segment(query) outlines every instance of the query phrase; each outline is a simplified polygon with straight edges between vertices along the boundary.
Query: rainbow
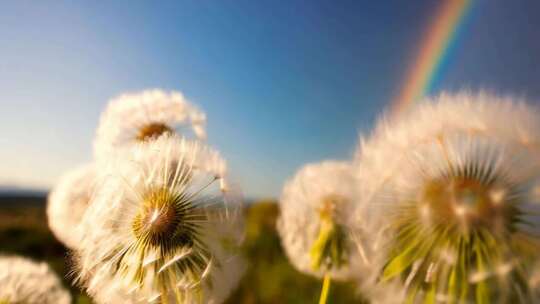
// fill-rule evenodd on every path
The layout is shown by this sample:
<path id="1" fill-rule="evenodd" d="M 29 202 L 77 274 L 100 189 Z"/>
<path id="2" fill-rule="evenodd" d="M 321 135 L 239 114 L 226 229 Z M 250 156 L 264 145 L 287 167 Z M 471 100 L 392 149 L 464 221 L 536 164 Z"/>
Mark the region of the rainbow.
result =
<path id="1" fill-rule="evenodd" d="M 420 51 L 411 67 L 406 75 L 406 80 L 397 97 L 392 103 L 391 109 L 392 113 L 397 113 L 429 93 L 440 76 L 442 68 L 448 60 L 449 54 L 456 42 L 459 33 L 462 29 L 465 23 L 465 19 L 472 7 L 472 0 L 448 0 L 442 4 L 433 22 L 421 44 Z"/>

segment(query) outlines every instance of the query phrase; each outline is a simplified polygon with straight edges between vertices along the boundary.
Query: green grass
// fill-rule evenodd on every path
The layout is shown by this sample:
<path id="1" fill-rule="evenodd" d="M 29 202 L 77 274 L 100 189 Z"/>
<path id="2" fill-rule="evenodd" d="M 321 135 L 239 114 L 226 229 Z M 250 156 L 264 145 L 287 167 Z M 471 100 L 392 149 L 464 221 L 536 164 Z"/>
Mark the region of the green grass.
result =
<path id="1" fill-rule="evenodd" d="M 234 291 L 226 303 L 230 304 L 273 303 L 317 303 L 320 292 L 322 281 L 300 273 L 291 266 L 284 255 L 275 226 L 275 222 L 278 215 L 278 208 L 276 203 L 271 200 L 250 205 L 246 209 L 246 237 L 243 252 L 248 262 L 248 269 L 242 280 L 238 289 Z M 33 203 L 28 205 L 22 200 L 15 204 L 3 205 L 0 199 L 0 253 L 17 254 L 41 261 L 47 261 L 51 266 L 63 279 L 65 286 L 71 290 L 76 303 L 93 303 L 79 288 L 71 286 L 71 281 L 69 277 L 70 263 L 68 250 L 56 240 L 48 228 L 45 212 L 43 205 Z M 332 282 L 328 303 L 355 303 L 359 302 L 353 283 L 336 283 Z"/>

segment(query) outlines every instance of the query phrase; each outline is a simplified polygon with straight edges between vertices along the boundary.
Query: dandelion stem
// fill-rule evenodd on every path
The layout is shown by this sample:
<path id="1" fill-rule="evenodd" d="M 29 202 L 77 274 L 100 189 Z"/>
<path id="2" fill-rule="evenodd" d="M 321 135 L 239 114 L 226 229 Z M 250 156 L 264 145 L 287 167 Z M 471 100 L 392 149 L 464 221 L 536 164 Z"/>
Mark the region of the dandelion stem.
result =
<path id="1" fill-rule="evenodd" d="M 319 301 L 319 304 L 326 304 L 330 288 L 331 280 L 330 276 L 329 274 L 325 274 L 323 282 L 323 284 Z"/>

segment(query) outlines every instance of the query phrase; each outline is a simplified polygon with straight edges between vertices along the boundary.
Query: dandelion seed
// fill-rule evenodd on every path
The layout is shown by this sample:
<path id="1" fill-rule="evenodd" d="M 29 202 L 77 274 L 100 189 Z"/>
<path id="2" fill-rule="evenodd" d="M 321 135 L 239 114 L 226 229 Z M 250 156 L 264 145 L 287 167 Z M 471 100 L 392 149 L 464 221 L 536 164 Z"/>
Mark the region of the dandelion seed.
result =
<path id="1" fill-rule="evenodd" d="M 225 163 L 216 152 L 198 143 L 185 140 L 173 135 L 159 137 L 151 143 L 141 143 L 122 156 L 112 159 L 103 171 L 102 182 L 97 190 L 95 199 L 82 222 L 90 232 L 83 245 L 76 253 L 81 280 L 89 293 L 100 303 L 110 303 L 110 294 L 129 295 L 131 301 L 144 303 L 158 300 L 162 303 L 222 302 L 237 283 L 243 270 L 242 263 L 236 252 L 240 244 L 242 223 L 238 204 L 229 200 L 229 194 L 220 191 L 219 180 L 225 178 Z M 177 288 L 178 284 L 187 288 Z"/>
<path id="2" fill-rule="evenodd" d="M 173 134 L 180 127 L 182 136 L 185 136 L 190 128 L 197 139 L 204 139 L 206 135 L 205 130 L 206 119 L 205 114 L 188 102 L 180 92 L 166 92 L 159 90 L 148 90 L 139 93 L 125 94 L 111 100 L 106 110 L 102 115 L 94 144 L 94 150 L 98 159 L 106 157 L 119 148 L 128 146 L 138 142 L 154 139 L 164 134 Z"/>
<path id="3" fill-rule="evenodd" d="M 68 291 L 62 286 L 61 282 L 57 276 L 46 263 L 37 263 L 31 260 L 21 257 L 15 256 L 0 256 L 0 303 L 50 304 L 67 304 L 71 303 L 71 297 Z"/>
<path id="4" fill-rule="evenodd" d="M 537 260 L 539 251 L 538 220 L 534 211 L 538 204 L 531 194 L 540 180 L 540 110 L 508 98 L 502 98 L 482 93 L 475 95 L 462 93 L 455 95 L 442 95 L 430 103 L 422 104 L 392 121 L 383 121 L 376 130 L 371 140 L 365 141 L 357 155 L 360 186 L 365 208 L 364 213 L 386 233 L 386 262 L 382 270 L 382 283 L 401 280 L 406 291 L 405 303 L 433 303 L 442 299 L 448 302 L 501 303 L 530 303 L 538 301 L 527 282 L 531 263 Z M 379 172 L 391 172 L 383 176 Z"/>
<path id="5" fill-rule="evenodd" d="M 391 281 L 384 284 L 374 284 L 365 289 L 362 289 L 362 294 L 366 299 L 370 299 L 368 303 L 379 304 L 402 304 L 405 302 L 406 296 L 403 286 L 400 282 L 396 281 Z M 445 303 L 444 301 L 441 303 Z"/>
<path id="6" fill-rule="evenodd" d="M 79 245 L 84 234 L 79 225 L 92 197 L 96 175 L 95 166 L 92 164 L 80 167 L 64 175 L 48 196 L 47 211 L 48 223 L 51 230 L 58 239 L 69 248 L 76 249 Z"/>
<path id="7" fill-rule="evenodd" d="M 540 263 L 537 261 L 534 266 L 533 266 L 528 279 L 527 281 L 528 287 L 529 285 L 536 298 L 534 299 L 536 299 L 540 298 Z"/>

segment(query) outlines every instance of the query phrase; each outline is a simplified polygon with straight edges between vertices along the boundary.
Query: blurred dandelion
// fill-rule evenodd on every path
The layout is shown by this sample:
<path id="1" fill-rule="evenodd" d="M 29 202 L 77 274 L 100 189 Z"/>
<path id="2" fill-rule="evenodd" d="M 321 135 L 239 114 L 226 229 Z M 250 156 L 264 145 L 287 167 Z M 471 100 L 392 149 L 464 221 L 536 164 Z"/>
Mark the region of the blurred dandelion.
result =
<path id="1" fill-rule="evenodd" d="M 539 300 L 531 289 L 531 265 L 537 261 L 540 248 L 538 234 L 538 199 L 533 196 L 534 187 L 538 184 L 540 175 L 540 113 L 538 109 L 509 98 L 503 98 L 483 93 L 476 94 L 461 93 L 456 95 L 444 94 L 417 107 L 391 121 L 382 121 L 369 141 L 363 142 L 358 154 L 359 187 L 365 203 L 364 217 L 376 223 L 380 230 L 388 236 L 385 246 L 386 263 L 382 269 L 381 282 L 400 281 L 405 291 L 405 303 L 456 303 L 531 303 Z"/>
<path id="2" fill-rule="evenodd" d="M 242 262 L 236 253 L 242 237 L 242 227 L 237 200 L 231 200 L 228 184 L 224 183 L 225 163 L 218 153 L 198 143 L 185 140 L 175 135 L 165 135 L 149 143 L 143 142 L 121 155 L 112 158 L 103 170 L 94 201 L 82 221 L 89 233 L 79 250 L 75 252 L 81 279 L 89 293 L 100 303 L 113 303 L 111 295 L 118 295 L 132 302 L 191 303 L 221 303 L 237 283 L 243 270 Z"/>
<path id="3" fill-rule="evenodd" d="M 4 255 L 0 257 L 0 303 L 50 304 L 71 304 L 71 297 L 68 291 L 64 289 L 59 279 L 46 263 L 37 263 L 24 257 Z"/>
<path id="4" fill-rule="evenodd" d="M 185 136 L 190 128 L 198 139 L 204 139 L 206 135 L 205 127 L 206 123 L 206 115 L 193 105 L 189 103 L 181 93 L 176 91 L 167 92 L 155 89 L 156 90 L 148 90 L 138 93 L 124 94 L 111 100 L 101 119 L 98 127 L 94 145 L 95 154 L 98 158 L 105 157 L 117 148 L 124 147 L 131 144 L 156 138 L 163 134 L 174 133 L 180 127 L 182 131 L 181 135 Z"/>
<path id="5" fill-rule="evenodd" d="M 51 192 L 48 197 L 47 210 L 48 223 L 51 230 L 57 238 L 68 247 L 72 249 L 76 249 L 80 245 L 83 235 L 79 225 L 92 197 L 96 173 L 94 164 L 89 164 L 78 168 L 65 174 Z"/>
<path id="6" fill-rule="evenodd" d="M 403 287 L 403 284 L 397 280 L 391 280 L 393 281 L 379 282 L 372 282 L 368 289 L 361 289 L 362 296 L 366 299 L 368 299 L 367 303 L 378 304 L 402 304 L 406 302 L 406 291 Z"/>
<path id="7" fill-rule="evenodd" d="M 327 161 L 316 164 L 310 164 L 301 169 L 294 178 L 285 185 L 280 202 L 280 216 L 277 223 L 277 227 L 285 250 L 291 262 L 298 270 L 324 279 L 321 302 L 325 302 L 331 279 L 349 279 L 355 276 L 368 275 L 364 270 L 366 265 L 362 258 L 364 253 L 361 242 L 353 242 L 361 238 L 361 222 L 353 221 L 351 216 L 354 209 L 355 187 L 354 175 L 349 164 L 344 162 Z"/>

